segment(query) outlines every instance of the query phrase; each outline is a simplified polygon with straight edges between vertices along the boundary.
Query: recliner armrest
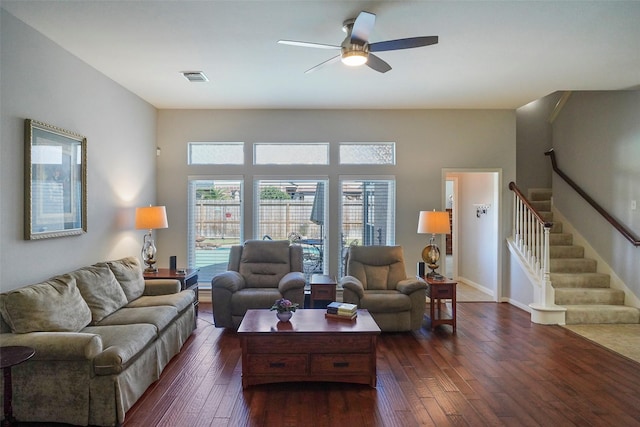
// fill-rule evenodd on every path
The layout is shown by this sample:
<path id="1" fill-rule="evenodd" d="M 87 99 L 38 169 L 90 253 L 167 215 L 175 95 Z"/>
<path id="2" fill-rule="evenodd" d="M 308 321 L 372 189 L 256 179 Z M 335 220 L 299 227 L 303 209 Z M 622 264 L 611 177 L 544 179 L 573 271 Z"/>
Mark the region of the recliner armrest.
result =
<path id="1" fill-rule="evenodd" d="M 401 293 L 408 295 L 418 290 L 422 289 L 427 290 L 427 284 L 424 280 L 416 278 L 408 278 L 397 283 L 396 288 Z"/>
<path id="2" fill-rule="evenodd" d="M 344 276 L 338 283 L 345 289 L 351 290 L 353 292 L 361 299 L 364 295 L 364 288 L 362 282 L 354 276 Z"/>
<path id="3" fill-rule="evenodd" d="M 225 289 L 232 293 L 244 288 L 246 284 L 243 276 L 239 273 L 235 271 L 228 271 L 217 274 L 213 278 L 211 284 L 212 288 L 216 288 Z"/>
<path id="4" fill-rule="evenodd" d="M 292 289 L 300 288 L 304 288 L 306 281 L 303 273 L 299 272 L 290 272 L 283 276 L 278 285 L 278 289 L 280 293 L 284 295 L 288 291 Z"/>

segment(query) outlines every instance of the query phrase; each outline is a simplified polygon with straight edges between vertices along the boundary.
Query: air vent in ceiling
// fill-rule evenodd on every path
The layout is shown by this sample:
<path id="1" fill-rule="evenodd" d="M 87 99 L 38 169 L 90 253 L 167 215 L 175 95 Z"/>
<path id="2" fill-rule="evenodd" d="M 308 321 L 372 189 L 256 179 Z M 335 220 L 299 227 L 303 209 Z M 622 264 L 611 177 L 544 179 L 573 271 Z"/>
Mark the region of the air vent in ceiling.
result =
<path id="1" fill-rule="evenodd" d="M 185 72 L 181 72 L 185 78 L 191 82 L 206 82 L 210 81 L 208 79 L 202 71 L 183 71 Z"/>

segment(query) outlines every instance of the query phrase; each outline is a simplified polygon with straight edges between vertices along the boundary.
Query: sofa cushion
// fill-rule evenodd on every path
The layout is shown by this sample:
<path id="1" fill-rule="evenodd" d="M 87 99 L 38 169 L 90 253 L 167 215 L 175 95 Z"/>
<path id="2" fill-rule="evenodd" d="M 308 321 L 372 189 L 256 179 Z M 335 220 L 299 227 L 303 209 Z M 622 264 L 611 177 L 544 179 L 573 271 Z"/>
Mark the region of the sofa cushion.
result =
<path id="1" fill-rule="evenodd" d="M 78 332 L 91 322 L 91 311 L 79 292 L 75 279 L 71 278 L 55 278 L 48 281 L 20 288 L 0 295 L 0 311 L 4 319 L 10 327 L 13 333 L 46 332 Z"/>
<path id="2" fill-rule="evenodd" d="M 277 287 L 275 288 L 253 288 L 249 289 L 245 288 L 234 293 L 231 298 L 231 315 L 243 316 L 248 309 L 261 309 L 271 307 L 277 299 L 283 298 Z"/>
<path id="3" fill-rule="evenodd" d="M 149 296 L 143 296 L 133 301 L 126 305 L 127 308 L 162 306 L 171 306 L 175 308 L 180 312 L 181 312 L 194 302 L 195 298 L 195 293 L 191 290 L 186 290 L 176 294 L 172 294 Z"/>
<path id="4" fill-rule="evenodd" d="M 114 261 L 110 261 L 106 263 L 112 272 L 122 288 L 126 296 L 128 303 L 138 298 L 143 295 L 145 288 L 145 283 L 141 266 L 139 259 L 136 257 L 128 257 Z"/>
<path id="5" fill-rule="evenodd" d="M 77 285 L 83 298 L 91 310 L 92 316 L 92 324 L 96 324 L 104 318 L 128 303 L 125 293 L 108 266 L 105 264 L 85 267 L 62 276 L 63 277 L 68 276 L 76 279 Z"/>
<path id="6" fill-rule="evenodd" d="M 397 291 L 367 291 L 360 300 L 359 308 L 367 309 L 369 312 L 376 313 L 394 313 L 411 310 L 412 305 L 410 297 Z"/>
<path id="7" fill-rule="evenodd" d="M 149 324 L 154 325 L 156 329 L 156 335 L 161 332 L 178 316 L 178 312 L 175 307 L 167 306 L 154 306 L 150 307 L 122 308 L 101 320 L 99 326 L 112 325 Z"/>
<path id="8" fill-rule="evenodd" d="M 127 368 L 146 347 L 156 339 L 156 329 L 153 325 L 147 324 L 133 324 L 129 325 L 91 326 L 84 329 L 83 332 L 100 335 L 103 345 L 103 351 L 94 358 L 93 362 L 94 366 L 94 370 L 97 375 L 105 375 L 118 374 Z"/>

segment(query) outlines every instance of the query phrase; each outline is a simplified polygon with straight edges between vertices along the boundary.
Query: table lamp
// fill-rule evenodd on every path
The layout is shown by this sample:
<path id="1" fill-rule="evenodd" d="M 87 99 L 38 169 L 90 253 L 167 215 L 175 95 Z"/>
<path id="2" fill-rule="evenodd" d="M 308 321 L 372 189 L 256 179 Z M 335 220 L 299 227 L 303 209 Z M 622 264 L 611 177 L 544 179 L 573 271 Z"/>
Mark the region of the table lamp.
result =
<path id="1" fill-rule="evenodd" d="M 422 258 L 427 265 L 432 270 L 426 276 L 434 279 L 443 279 L 442 275 L 438 274 L 435 270 L 439 267 L 438 262 L 440 258 L 440 251 L 435 241 L 436 234 L 450 234 L 450 224 L 449 213 L 445 211 L 420 211 L 417 234 L 432 234 L 429 243 L 422 251 Z"/>
<path id="2" fill-rule="evenodd" d="M 148 233 L 144 235 L 142 251 L 141 252 L 143 260 L 147 267 L 144 271 L 148 273 L 158 271 L 154 265 L 156 262 L 155 256 L 157 251 L 153 241 L 152 232 L 153 229 L 167 228 L 168 224 L 165 206 L 150 206 L 144 207 L 136 208 L 135 223 L 137 229 L 147 229 Z"/>

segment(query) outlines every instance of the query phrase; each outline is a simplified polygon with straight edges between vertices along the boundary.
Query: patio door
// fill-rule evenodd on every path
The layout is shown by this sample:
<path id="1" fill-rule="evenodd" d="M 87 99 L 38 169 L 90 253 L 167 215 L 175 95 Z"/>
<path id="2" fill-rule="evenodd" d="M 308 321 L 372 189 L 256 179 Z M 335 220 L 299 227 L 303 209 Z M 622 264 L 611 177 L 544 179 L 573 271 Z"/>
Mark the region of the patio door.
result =
<path id="1" fill-rule="evenodd" d="M 341 237 L 340 246 L 341 256 L 339 266 L 339 273 L 341 278 L 344 274 L 344 268 L 345 258 L 349 247 L 355 245 L 374 246 L 395 244 L 395 179 L 390 179 L 341 179 L 340 233 Z"/>
<path id="2" fill-rule="evenodd" d="M 296 179 L 259 179 L 255 181 L 254 198 L 255 196 L 254 228 L 255 238 L 278 240 L 288 240 L 293 243 L 303 245 L 304 272 L 308 281 L 313 273 L 325 274 L 327 270 L 326 234 L 327 226 L 327 179 Z"/>
<path id="3" fill-rule="evenodd" d="M 189 265 L 200 269 L 198 279 L 203 288 L 209 287 L 214 275 L 227 270 L 230 246 L 240 244 L 243 240 L 243 181 L 239 179 L 189 179 L 188 258 Z"/>

